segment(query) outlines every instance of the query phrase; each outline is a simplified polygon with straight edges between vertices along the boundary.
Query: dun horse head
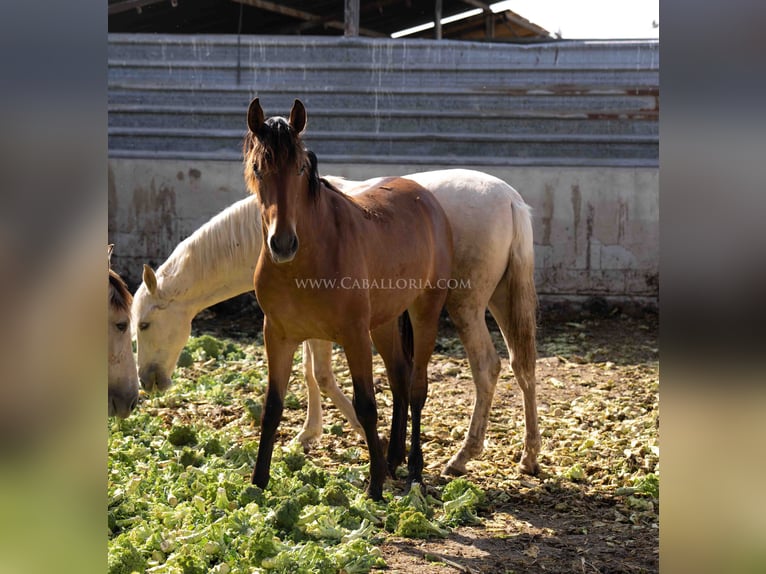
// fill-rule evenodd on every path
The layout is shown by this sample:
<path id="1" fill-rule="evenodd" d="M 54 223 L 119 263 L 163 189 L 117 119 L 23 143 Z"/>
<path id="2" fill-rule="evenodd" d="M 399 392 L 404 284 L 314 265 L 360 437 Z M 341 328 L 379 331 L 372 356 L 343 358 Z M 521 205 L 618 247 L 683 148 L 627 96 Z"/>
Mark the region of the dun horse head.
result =
<path id="1" fill-rule="evenodd" d="M 109 416 L 118 416 L 125 419 L 135 407 L 138 401 L 139 391 L 139 381 L 131 343 L 130 316 L 131 311 L 132 297 L 125 282 L 116 272 L 109 268 L 108 317 L 108 408 Z M 108 261 L 112 252 L 112 244 L 108 248 Z"/>
<path id="2" fill-rule="evenodd" d="M 261 204 L 262 224 L 264 243 L 273 262 L 277 264 L 290 262 L 298 251 L 299 243 L 296 224 L 301 202 L 306 201 L 311 192 L 311 175 L 305 172 L 313 167 L 301 138 L 306 126 L 307 118 L 304 105 L 296 99 L 287 120 L 282 117 L 265 118 L 258 97 L 250 103 L 247 115 L 248 133 L 245 138 L 243 151 L 244 161 L 244 177 L 249 191 L 257 196 Z"/>

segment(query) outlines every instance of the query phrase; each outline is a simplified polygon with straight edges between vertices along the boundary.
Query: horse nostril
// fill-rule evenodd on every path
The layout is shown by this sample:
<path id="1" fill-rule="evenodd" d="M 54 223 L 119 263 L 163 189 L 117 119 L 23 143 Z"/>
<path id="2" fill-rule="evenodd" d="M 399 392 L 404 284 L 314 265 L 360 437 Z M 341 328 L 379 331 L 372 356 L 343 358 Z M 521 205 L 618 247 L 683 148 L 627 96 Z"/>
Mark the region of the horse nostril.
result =
<path id="1" fill-rule="evenodd" d="M 115 399 L 114 397 L 110 397 L 109 400 L 108 410 L 108 414 L 109 416 L 113 416 L 116 414 L 117 410 Z"/>
<path id="2" fill-rule="evenodd" d="M 131 412 L 134 410 L 137 405 L 138 399 L 137 397 L 131 401 L 128 411 Z"/>
<path id="3" fill-rule="evenodd" d="M 269 245 L 272 252 L 279 252 L 279 248 L 277 238 L 277 236 L 273 234 L 269 240 Z"/>

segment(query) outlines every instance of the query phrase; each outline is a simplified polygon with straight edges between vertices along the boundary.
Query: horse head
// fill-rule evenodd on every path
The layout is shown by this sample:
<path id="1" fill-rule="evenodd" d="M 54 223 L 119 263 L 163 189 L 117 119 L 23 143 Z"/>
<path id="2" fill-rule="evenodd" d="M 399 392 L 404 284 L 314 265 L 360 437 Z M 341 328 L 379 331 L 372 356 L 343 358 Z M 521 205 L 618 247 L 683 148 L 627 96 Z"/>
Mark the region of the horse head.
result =
<path id="1" fill-rule="evenodd" d="M 296 98 L 288 120 L 278 116 L 265 119 L 259 100 L 255 98 L 249 106 L 247 116 L 248 133 L 245 138 L 243 151 L 245 181 L 249 191 L 257 196 L 261 205 L 262 226 L 265 244 L 272 261 L 277 264 L 289 262 L 294 258 L 299 246 L 299 241 L 296 224 L 301 203 L 311 192 L 306 168 L 312 166 L 300 136 L 305 130 L 307 117 L 304 105 Z"/>
<path id="2" fill-rule="evenodd" d="M 144 265 L 143 272 L 143 281 L 136 292 L 133 305 L 133 322 L 136 336 L 138 371 L 141 384 L 146 391 L 167 390 L 172 384 L 172 374 L 182 350 L 191 332 L 191 320 L 196 312 L 187 304 L 174 302 L 173 293 L 167 293 L 159 284 L 158 279 L 151 267 Z"/>
<path id="3" fill-rule="evenodd" d="M 139 389 L 138 375 L 132 349 L 130 322 L 132 297 L 125 283 L 119 275 L 109 268 L 108 316 L 108 407 L 109 416 L 127 417 L 135 407 L 138 401 Z M 111 255 L 111 245 L 108 250 L 108 259 Z"/>

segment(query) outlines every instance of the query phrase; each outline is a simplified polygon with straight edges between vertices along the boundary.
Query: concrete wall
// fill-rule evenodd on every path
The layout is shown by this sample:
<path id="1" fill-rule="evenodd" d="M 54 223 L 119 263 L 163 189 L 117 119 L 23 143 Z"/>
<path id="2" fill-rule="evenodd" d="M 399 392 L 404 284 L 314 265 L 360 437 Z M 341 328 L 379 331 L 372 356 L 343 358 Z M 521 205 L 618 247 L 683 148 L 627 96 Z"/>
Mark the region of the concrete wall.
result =
<path id="1" fill-rule="evenodd" d="M 621 299 L 656 300 L 658 294 L 659 224 L 659 171 L 651 167 L 498 167 L 458 164 L 496 175 L 516 188 L 533 208 L 536 260 L 536 278 L 540 295 L 571 298 L 599 295 Z M 187 160 L 163 160 L 112 158 L 109 162 L 109 240 L 116 245 L 112 265 L 134 285 L 139 282 L 143 263 L 159 265 L 179 242 L 219 211 L 245 195 L 241 163 L 233 161 Z M 454 166 L 415 166 L 338 164 L 322 163 L 321 173 L 358 179 Z"/>

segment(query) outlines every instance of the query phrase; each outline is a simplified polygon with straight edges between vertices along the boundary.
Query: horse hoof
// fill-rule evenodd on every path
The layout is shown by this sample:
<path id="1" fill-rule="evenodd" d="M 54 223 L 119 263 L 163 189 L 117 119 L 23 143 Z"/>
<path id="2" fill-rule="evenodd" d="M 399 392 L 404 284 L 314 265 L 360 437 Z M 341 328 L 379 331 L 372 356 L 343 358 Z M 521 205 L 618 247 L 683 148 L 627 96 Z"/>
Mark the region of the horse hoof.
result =
<path id="1" fill-rule="evenodd" d="M 298 444 L 302 447 L 304 454 L 309 454 L 311 450 L 314 443 L 318 442 L 318 437 L 312 436 L 306 436 L 301 433 L 295 438 L 293 442 Z"/>
<path id="2" fill-rule="evenodd" d="M 442 470 L 442 475 L 447 476 L 461 476 L 466 474 L 467 470 L 464 465 L 459 465 L 456 463 L 450 463 Z"/>
<path id="3" fill-rule="evenodd" d="M 519 463 L 519 467 L 522 473 L 529 475 L 535 476 L 539 474 L 540 470 L 540 465 L 536 461 L 528 462 L 522 461 Z"/>
<path id="4" fill-rule="evenodd" d="M 373 487 L 371 485 L 366 489 L 365 493 L 368 497 L 374 501 L 380 501 L 383 499 L 382 494 L 382 486 Z"/>

